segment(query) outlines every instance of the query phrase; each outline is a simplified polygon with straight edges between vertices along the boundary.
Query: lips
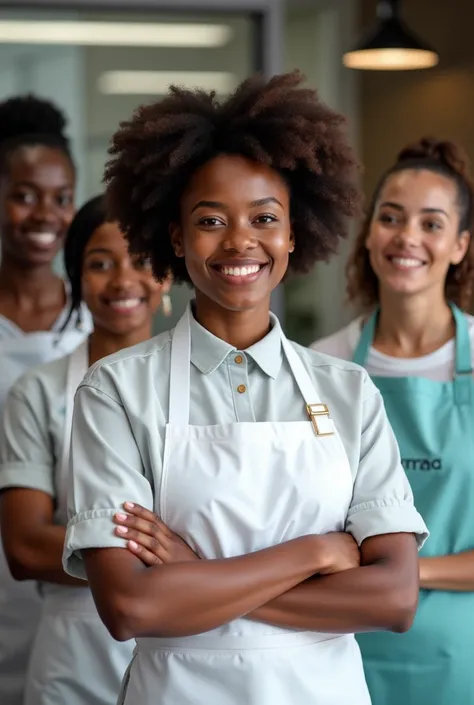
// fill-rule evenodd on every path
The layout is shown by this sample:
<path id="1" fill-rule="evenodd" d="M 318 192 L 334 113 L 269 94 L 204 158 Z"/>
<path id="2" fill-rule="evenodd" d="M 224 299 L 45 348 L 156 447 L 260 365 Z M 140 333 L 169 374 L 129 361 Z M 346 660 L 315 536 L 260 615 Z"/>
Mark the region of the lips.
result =
<path id="1" fill-rule="evenodd" d="M 268 266 L 268 262 L 260 262 L 253 260 L 246 260 L 234 261 L 230 260 L 225 262 L 215 263 L 211 265 L 211 269 L 215 272 L 220 280 L 231 286 L 251 285 L 259 279 L 263 272 Z"/>

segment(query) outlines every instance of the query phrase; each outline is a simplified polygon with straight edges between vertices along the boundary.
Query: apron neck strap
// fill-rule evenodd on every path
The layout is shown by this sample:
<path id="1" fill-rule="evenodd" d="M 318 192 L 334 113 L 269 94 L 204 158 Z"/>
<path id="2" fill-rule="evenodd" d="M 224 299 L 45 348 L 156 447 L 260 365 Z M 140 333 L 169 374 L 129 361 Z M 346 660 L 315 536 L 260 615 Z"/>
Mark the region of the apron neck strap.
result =
<path id="1" fill-rule="evenodd" d="M 359 340 L 353 355 L 353 362 L 363 367 L 365 366 L 372 343 L 374 339 L 379 310 L 377 309 L 371 315 L 363 327 L 360 335 Z"/>
<path id="2" fill-rule="evenodd" d="M 173 336 L 171 348 L 170 382 L 169 395 L 169 425 L 189 425 L 190 393 L 191 341 L 191 308 L 189 304 L 185 313 L 176 326 Z M 321 403 L 315 390 L 313 382 L 300 357 L 281 330 L 281 344 L 296 382 L 307 405 L 317 405 Z"/>
<path id="3" fill-rule="evenodd" d="M 472 357 L 468 323 L 465 315 L 456 305 L 450 304 L 455 324 L 455 358 L 454 389 L 456 405 L 466 405 L 470 404 L 473 384 L 472 383 Z"/>
<path id="4" fill-rule="evenodd" d="M 451 303 L 450 306 L 455 324 L 455 349 L 454 390 L 456 405 L 470 404 L 472 389 L 472 357 L 468 323 L 465 315 L 458 307 Z M 374 339 L 378 315 L 378 308 L 370 317 L 363 328 L 356 348 L 353 355 L 353 361 L 361 366 L 365 366 L 371 345 Z"/>

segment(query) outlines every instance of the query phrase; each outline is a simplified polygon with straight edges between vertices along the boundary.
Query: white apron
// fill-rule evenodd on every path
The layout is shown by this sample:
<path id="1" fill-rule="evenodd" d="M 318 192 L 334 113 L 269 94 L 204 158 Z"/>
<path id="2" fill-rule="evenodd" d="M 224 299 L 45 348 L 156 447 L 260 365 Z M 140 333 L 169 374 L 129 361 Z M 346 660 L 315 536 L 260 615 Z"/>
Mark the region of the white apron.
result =
<path id="1" fill-rule="evenodd" d="M 166 433 L 162 477 L 155 479 L 157 490 L 155 509 L 164 522 L 204 558 L 227 558 L 249 553 L 304 535 L 343 531 L 353 489 L 350 467 L 343 445 L 331 419 L 323 414 L 314 418 L 319 435 L 310 421 L 290 422 L 238 423 L 208 426 L 189 426 L 190 374 L 190 330 L 189 309 L 176 328 L 172 342 L 169 417 Z M 371 705 L 359 650 L 353 635 L 339 635 L 289 630 L 244 619 L 239 619 L 204 634 L 181 638 L 140 638 L 118 702 L 128 705 Z M 283 349 L 302 394 L 301 406 L 321 404 L 311 380 L 297 353 L 282 334 Z"/>
<path id="2" fill-rule="evenodd" d="M 0 705 L 23 705 L 23 693 L 30 650 L 36 631 L 41 609 L 41 600 L 35 581 L 16 581 L 12 579 L 0 540 Z M 90 325 L 83 329 L 69 329 L 61 333 L 54 331 L 46 331 L 24 334 L 11 322 L 0 315 L 0 412 L 2 411 L 9 389 L 22 374 L 33 367 L 67 355 L 79 345 L 89 331 Z"/>
<path id="3" fill-rule="evenodd" d="M 124 673 L 131 660 L 135 643 L 131 641 L 122 643 L 114 641 L 101 621 L 98 614 L 89 588 L 42 583 L 43 602 L 39 626 L 33 646 L 26 680 L 24 705 L 115 705 Z M 87 340 L 70 356 L 66 389 L 66 407 L 62 455 L 56 480 L 57 503 L 56 522 L 66 525 L 66 507 L 69 466 L 69 453 L 74 395 L 88 368 L 88 345 Z"/>

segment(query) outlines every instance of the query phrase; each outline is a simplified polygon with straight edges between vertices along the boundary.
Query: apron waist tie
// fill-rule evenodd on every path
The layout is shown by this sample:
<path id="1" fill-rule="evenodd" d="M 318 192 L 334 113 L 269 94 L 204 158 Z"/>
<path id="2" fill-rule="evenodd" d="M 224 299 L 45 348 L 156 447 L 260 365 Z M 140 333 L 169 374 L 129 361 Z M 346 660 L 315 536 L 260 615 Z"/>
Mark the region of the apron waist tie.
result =
<path id="1" fill-rule="evenodd" d="M 347 635 L 312 632 L 299 632 L 238 635 L 208 635 L 204 634 L 184 637 L 154 638 L 140 638 L 136 640 L 138 651 L 234 651 L 238 652 L 252 650 L 274 649 L 304 646 L 336 639 L 347 638 L 353 638 L 353 635 Z"/>

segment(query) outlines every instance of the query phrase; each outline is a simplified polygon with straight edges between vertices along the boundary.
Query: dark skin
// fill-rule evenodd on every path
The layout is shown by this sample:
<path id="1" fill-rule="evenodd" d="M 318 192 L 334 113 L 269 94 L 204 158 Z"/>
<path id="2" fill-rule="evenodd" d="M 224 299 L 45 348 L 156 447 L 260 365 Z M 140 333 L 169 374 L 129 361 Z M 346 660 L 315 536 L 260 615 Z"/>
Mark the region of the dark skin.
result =
<path id="1" fill-rule="evenodd" d="M 109 354 L 146 340 L 151 336 L 153 316 L 160 303 L 162 292 L 168 290 L 169 282 L 160 285 L 154 278 L 149 264 L 129 255 L 125 240 L 114 223 L 106 223 L 94 231 L 85 249 L 83 263 L 82 286 L 83 297 L 92 315 L 94 322 L 94 331 L 90 337 L 89 364 Z M 18 488 L 10 488 L 1 494 L 1 530 L 6 556 L 14 577 L 18 579 L 29 579 L 83 587 L 87 583 L 67 575 L 62 569 L 62 555 L 66 528 L 54 523 L 55 499 L 48 494 L 37 490 Z M 120 302 L 126 301 L 137 302 L 135 306 L 126 309 Z"/>
<path id="2" fill-rule="evenodd" d="M 0 232 L 2 253 L 0 267 L 0 313 L 26 332 L 51 329 L 67 302 L 63 281 L 52 270 L 53 260 L 62 247 L 65 235 L 74 214 L 74 204 L 73 199 L 75 180 L 72 164 L 62 150 L 41 146 L 19 147 L 9 158 L 5 173 L 0 178 Z"/>
<path id="3" fill-rule="evenodd" d="M 244 616 L 285 626 L 347 633 L 377 629 L 406 630 L 411 624 L 418 600 L 418 562 L 415 538 L 407 534 L 377 536 L 364 541 L 360 554 L 353 539 L 345 533 L 322 536 L 306 536 L 251 554 L 220 560 L 189 560 L 189 549 L 161 524 L 163 556 L 152 568 L 145 567 L 137 551 L 120 549 L 90 549 L 83 552 L 87 575 L 102 619 L 116 639 L 149 636 L 180 636 L 202 633 Z M 170 229 L 175 254 L 183 257 L 196 290 L 196 317 L 208 330 L 242 350 L 264 337 L 269 328 L 270 294 L 285 274 L 294 243 L 290 219 L 290 200 L 287 186 L 274 170 L 237 156 L 219 156 L 196 172 L 181 200 L 181 220 Z M 225 268 L 251 264 L 261 263 L 263 267 L 253 279 L 232 282 L 225 274 Z M 146 536 L 145 524 L 139 530 Z M 166 558 L 178 554 L 177 560 Z"/>

